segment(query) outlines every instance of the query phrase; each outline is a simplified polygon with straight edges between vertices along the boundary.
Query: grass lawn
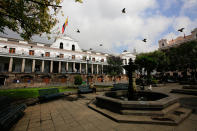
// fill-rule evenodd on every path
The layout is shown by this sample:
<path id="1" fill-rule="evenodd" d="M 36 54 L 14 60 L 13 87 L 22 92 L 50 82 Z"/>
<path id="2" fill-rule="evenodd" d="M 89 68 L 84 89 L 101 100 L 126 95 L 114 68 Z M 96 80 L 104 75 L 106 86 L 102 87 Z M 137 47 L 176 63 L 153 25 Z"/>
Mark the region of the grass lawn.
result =
<path id="1" fill-rule="evenodd" d="M 46 88 L 21 88 L 19 89 L 0 89 L 0 96 L 8 96 L 14 98 L 35 98 L 39 96 L 38 90 L 41 89 L 48 89 Z M 59 92 L 73 91 L 77 89 L 73 89 L 62 87 L 47 87 L 50 88 L 58 88 L 59 90 Z"/>

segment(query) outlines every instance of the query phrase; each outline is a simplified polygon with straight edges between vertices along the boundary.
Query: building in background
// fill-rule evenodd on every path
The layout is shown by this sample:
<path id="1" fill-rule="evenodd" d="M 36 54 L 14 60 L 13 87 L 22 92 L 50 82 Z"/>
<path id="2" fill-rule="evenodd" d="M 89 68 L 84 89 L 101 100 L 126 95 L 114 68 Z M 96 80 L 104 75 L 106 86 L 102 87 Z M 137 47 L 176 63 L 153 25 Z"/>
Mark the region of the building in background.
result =
<path id="1" fill-rule="evenodd" d="M 43 86 L 38 84 L 60 83 L 64 84 L 70 82 L 68 83 L 73 83 L 75 74 L 81 74 L 85 82 L 87 74 L 91 74 L 93 80 L 99 82 L 104 81 L 108 81 L 107 75 L 105 75 L 105 69 L 107 65 L 107 58 L 110 54 L 92 51 L 93 50 L 82 50 L 79 45 L 77 41 L 67 36 L 62 36 L 57 38 L 56 38 L 52 44 L 29 42 L 21 40 L 10 38 L 0 37 L 0 85 L 13 85 L 14 82 L 18 81 L 22 84 L 26 83 L 30 83 L 34 86 Z M 120 56 L 122 59 L 128 61 L 129 58 L 135 58 L 135 56 L 128 52 L 123 52 Z M 15 86 L 22 86 L 19 84 L 15 84 Z M 122 72 L 125 74 L 125 71 Z"/>
<path id="2" fill-rule="evenodd" d="M 170 41 L 166 40 L 168 39 L 163 39 L 159 40 L 159 50 L 163 50 L 168 49 L 172 47 L 175 47 L 179 46 L 179 45 L 189 41 L 196 40 L 197 40 L 197 28 L 195 28 L 191 33 L 190 35 L 184 36 L 180 36 L 175 39 L 173 39 Z"/>

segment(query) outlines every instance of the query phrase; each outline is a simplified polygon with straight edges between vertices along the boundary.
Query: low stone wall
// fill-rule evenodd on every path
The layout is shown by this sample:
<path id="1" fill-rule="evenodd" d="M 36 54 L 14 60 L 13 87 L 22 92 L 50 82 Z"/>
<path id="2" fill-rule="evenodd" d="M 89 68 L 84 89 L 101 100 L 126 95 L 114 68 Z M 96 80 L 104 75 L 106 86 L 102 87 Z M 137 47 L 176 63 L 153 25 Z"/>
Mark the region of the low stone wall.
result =
<path id="1" fill-rule="evenodd" d="M 53 73 L 49 74 L 44 74 L 26 73 L 3 73 L 5 74 L 0 73 L 0 76 L 3 77 L 3 76 L 5 77 L 3 87 L 1 84 L 0 86 L 4 88 L 18 88 L 23 87 L 21 88 L 28 87 L 33 87 L 52 86 L 66 86 L 73 85 L 74 83 L 74 78 L 76 75 L 80 75 L 82 76 L 82 80 L 86 82 L 87 80 L 87 75 L 81 74 L 57 74 Z M 92 74 L 89 78 L 89 82 L 105 84 L 114 82 L 114 78 L 108 75 L 104 75 Z M 121 75 L 123 76 L 118 76 L 115 78 L 117 83 L 122 82 L 120 83 L 127 82 L 128 79 L 126 75 Z"/>
<path id="2" fill-rule="evenodd" d="M 43 87 L 48 85 L 45 83 L 14 83 L 7 85 L 1 87 L 5 88 L 10 88 L 8 89 L 15 88 L 26 88 L 39 87 Z"/>

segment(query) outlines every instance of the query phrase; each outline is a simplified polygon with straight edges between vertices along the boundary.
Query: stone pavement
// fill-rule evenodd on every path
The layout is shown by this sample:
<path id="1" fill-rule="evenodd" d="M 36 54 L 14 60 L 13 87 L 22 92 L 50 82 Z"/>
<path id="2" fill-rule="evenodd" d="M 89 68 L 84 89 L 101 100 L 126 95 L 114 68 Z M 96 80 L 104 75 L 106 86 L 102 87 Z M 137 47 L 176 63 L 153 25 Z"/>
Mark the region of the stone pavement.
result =
<path id="1" fill-rule="evenodd" d="M 16 123 L 16 125 L 10 130 L 15 131 L 197 131 L 197 114 L 192 114 L 184 121 L 180 125 L 176 126 L 155 125 L 147 124 L 134 124 L 118 123 L 92 110 L 87 107 L 87 103 L 91 101 L 97 94 L 87 94 L 85 95 L 75 95 L 69 96 L 56 100 L 28 107 L 25 111 L 24 117 Z M 157 87 L 152 90 L 158 90 L 164 92 L 169 92 L 171 88 L 180 87 L 174 84 L 159 88 Z M 100 91 L 98 94 L 103 94 Z"/>

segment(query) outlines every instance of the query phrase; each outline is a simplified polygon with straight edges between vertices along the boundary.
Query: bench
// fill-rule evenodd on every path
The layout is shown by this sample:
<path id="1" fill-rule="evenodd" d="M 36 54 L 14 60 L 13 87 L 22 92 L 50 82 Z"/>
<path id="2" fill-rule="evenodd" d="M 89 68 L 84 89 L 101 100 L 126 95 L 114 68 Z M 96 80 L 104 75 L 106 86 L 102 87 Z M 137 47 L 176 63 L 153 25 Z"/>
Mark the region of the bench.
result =
<path id="1" fill-rule="evenodd" d="M 55 98 L 60 97 L 64 95 L 63 93 L 60 93 L 58 88 L 51 88 L 47 89 L 40 89 L 39 92 L 39 98 L 38 96 L 39 100 L 43 101 L 41 100 L 47 100 Z"/>
<path id="2" fill-rule="evenodd" d="M 113 88 L 111 89 L 112 91 L 121 90 L 128 90 L 128 84 L 126 83 L 116 83 L 118 84 L 113 84 Z"/>
<path id="3" fill-rule="evenodd" d="M 13 124 L 17 122 L 17 120 L 23 116 L 24 115 L 24 111 L 26 107 L 26 105 L 24 104 L 16 105 L 18 104 L 12 104 L 12 99 L 9 98 L 4 96 L 1 96 L 0 99 L 0 129 L 1 131 L 8 130 L 10 129 Z"/>
<path id="4" fill-rule="evenodd" d="M 78 87 L 78 91 L 79 95 L 81 93 L 92 93 L 93 92 L 93 88 L 92 90 L 89 85 L 87 86 L 80 86 Z"/>

